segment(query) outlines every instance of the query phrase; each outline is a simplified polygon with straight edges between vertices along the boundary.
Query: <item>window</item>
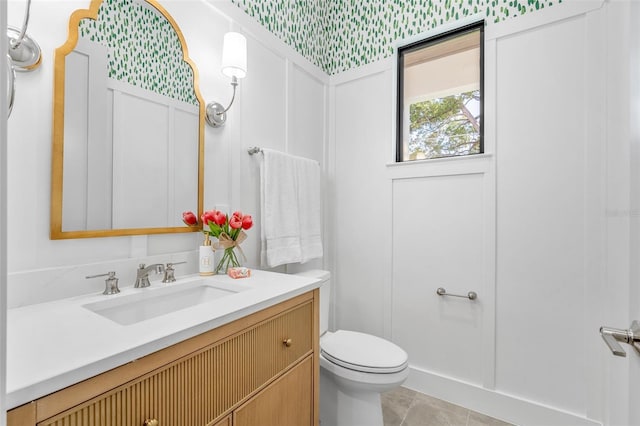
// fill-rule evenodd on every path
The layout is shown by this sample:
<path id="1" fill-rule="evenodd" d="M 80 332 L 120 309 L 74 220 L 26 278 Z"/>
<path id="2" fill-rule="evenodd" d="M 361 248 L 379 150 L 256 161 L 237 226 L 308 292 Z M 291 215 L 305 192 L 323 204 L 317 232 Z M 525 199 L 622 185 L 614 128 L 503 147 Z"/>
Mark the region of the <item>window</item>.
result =
<path id="1" fill-rule="evenodd" d="M 483 111 L 483 86 L 484 22 L 474 24 L 399 48 L 398 55 L 397 162 L 477 154 L 484 152 L 482 123 Z"/>

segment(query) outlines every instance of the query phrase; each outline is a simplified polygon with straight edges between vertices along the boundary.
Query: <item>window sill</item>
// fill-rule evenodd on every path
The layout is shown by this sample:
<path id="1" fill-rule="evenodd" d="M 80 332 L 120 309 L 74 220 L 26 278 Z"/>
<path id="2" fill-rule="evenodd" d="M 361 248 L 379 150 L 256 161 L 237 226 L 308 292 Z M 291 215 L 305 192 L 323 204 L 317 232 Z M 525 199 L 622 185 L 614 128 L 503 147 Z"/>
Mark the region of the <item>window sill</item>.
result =
<path id="1" fill-rule="evenodd" d="M 391 179 L 407 178 L 429 176 L 456 175 L 463 174 L 486 173 L 492 163 L 493 153 L 484 153 L 462 156 L 408 161 L 404 162 L 396 162 L 386 164 L 388 175 Z"/>
<path id="2" fill-rule="evenodd" d="M 460 156 L 445 157 L 430 159 L 415 160 L 400 162 L 387 163 L 386 167 L 403 167 L 415 165 L 419 165 L 435 163 L 448 162 L 466 161 L 487 159 L 492 157 L 494 155 L 491 153 L 483 153 L 481 154 L 476 154 Z"/>

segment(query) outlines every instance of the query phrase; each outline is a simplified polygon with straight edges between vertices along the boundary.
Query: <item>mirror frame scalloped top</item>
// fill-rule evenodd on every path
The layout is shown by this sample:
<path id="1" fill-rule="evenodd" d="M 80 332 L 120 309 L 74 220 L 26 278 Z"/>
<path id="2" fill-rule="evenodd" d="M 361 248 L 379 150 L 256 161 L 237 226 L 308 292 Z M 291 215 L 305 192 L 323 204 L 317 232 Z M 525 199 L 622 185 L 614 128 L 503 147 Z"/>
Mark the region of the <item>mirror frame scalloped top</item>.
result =
<path id="1" fill-rule="evenodd" d="M 189 57 L 184 35 L 171 15 L 156 0 L 92 0 L 88 8 L 74 11 L 69 20 L 69 31 L 67 41 L 54 52 L 54 88 L 50 239 L 64 239 L 193 232 L 200 232 L 197 228 L 182 225 L 182 210 L 197 210 L 197 218 L 203 213 L 204 140 L 205 104 L 199 90 L 197 67 Z M 96 130 L 86 130 L 92 126 L 82 121 L 73 122 L 74 115 L 83 116 L 69 109 L 65 117 L 65 92 L 69 108 L 74 101 L 65 85 L 74 82 L 74 90 L 87 86 L 87 94 L 77 97 L 94 109 L 91 85 L 71 79 L 66 75 L 69 55 L 89 37 L 105 54 L 96 55 L 108 78 L 102 75 L 96 81 L 102 81 L 99 94 L 110 102 L 96 102 L 97 113 L 93 113 Z M 115 90 L 109 95 L 105 84 L 119 85 L 131 91 L 130 98 L 149 97 L 150 111 L 142 111 L 141 115 L 152 116 L 155 121 L 148 122 L 126 117 L 129 113 L 116 112 Z M 170 106 L 161 105 L 157 110 L 175 120 L 166 126 L 174 131 L 156 130 L 155 122 L 165 122 L 164 118 L 153 116 L 156 98 Z M 147 182 L 165 181 L 152 191 L 155 198 L 142 194 L 136 199 L 145 178 Z M 123 128 L 134 133 L 120 142 L 126 149 L 118 148 L 114 141 Z M 159 162 L 145 157 L 157 154 L 154 144 L 156 139 L 168 140 L 158 153 Z M 100 146 L 96 139 L 106 141 L 107 148 L 99 148 L 89 157 L 90 145 Z M 128 155 L 126 168 L 114 159 L 125 150 Z M 89 211 L 104 212 L 105 218 L 87 220 Z M 75 205 L 85 216 L 71 223 L 69 217 L 77 214 Z M 142 161 L 139 168 L 131 168 L 131 155 Z M 118 113 L 128 119 L 124 126 L 115 120 Z M 71 135 L 65 151 L 65 123 Z M 149 221 L 158 210 L 163 212 L 157 222 Z M 124 216 L 135 216 L 136 220 L 118 219 Z M 197 191 L 189 184 L 197 179 Z M 196 131 L 193 127 L 197 121 L 197 146 L 195 145 Z M 126 195 L 117 192 L 115 188 L 122 188 Z M 81 194 L 79 200 L 74 199 L 75 193 Z M 138 46 L 134 53 L 130 46 Z M 95 172 L 101 166 L 105 171 Z M 154 169 L 163 175 L 154 175 Z M 66 189 L 68 199 L 63 198 Z M 88 158 L 86 162 L 76 160 Z M 67 169 L 65 178 L 65 157 Z"/>

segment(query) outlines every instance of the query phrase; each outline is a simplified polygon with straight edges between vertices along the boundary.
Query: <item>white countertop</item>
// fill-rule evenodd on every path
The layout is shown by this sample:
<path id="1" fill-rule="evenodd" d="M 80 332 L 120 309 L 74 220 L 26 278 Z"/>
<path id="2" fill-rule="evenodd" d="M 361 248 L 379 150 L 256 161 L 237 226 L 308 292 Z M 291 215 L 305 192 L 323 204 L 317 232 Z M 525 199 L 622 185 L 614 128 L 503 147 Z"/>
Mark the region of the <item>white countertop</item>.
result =
<path id="1" fill-rule="evenodd" d="M 204 277 L 196 275 L 180 278 L 174 283 L 164 284 L 153 281 L 151 287 L 141 289 L 125 288 L 117 295 L 87 295 L 17 308 L 8 310 L 7 337 L 7 409 L 13 408 L 146 355 L 268 307 L 318 287 L 320 283 L 317 278 L 253 270 L 251 277 L 235 280 L 223 275 Z M 131 295 L 137 293 L 153 295 L 154 291 L 191 283 L 198 280 L 203 280 L 212 285 L 241 291 L 221 298 L 129 325 L 121 325 L 87 309 L 83 305 Z"/>

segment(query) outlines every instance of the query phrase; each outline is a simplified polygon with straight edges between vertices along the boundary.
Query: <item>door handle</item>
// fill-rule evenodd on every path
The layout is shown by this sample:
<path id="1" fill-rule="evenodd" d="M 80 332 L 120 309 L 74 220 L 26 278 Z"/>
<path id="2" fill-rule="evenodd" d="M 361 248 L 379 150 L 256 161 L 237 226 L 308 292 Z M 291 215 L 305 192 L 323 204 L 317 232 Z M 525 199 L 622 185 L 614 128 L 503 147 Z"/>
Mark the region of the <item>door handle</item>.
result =
<path id="1" fill-rule="evenodd" d="M 632 323 L 630 328 L 626 330 L 602 326 L 600 329 L 600 334 L 607 345 L 614 355 L 618 356 L 625 357 L 626 353 L 619 342 L 627 343 L 631 345 L 640 353 L 640 348 L 639 344 L 640 340 L 640 323 L 635 319 Z"/>

